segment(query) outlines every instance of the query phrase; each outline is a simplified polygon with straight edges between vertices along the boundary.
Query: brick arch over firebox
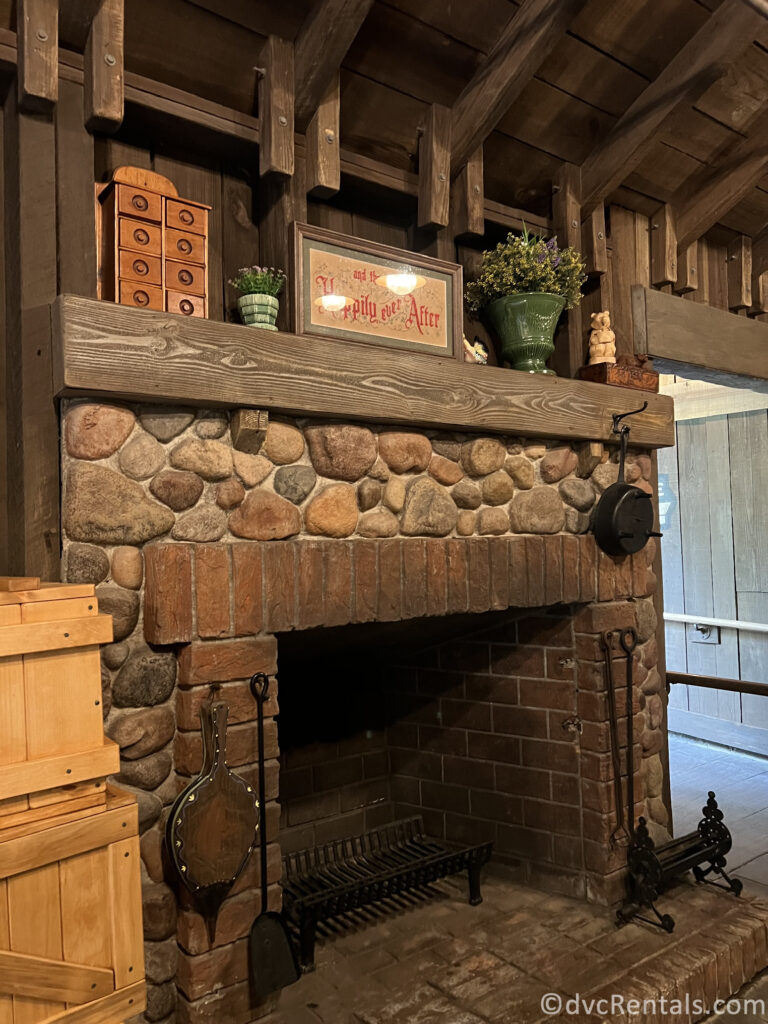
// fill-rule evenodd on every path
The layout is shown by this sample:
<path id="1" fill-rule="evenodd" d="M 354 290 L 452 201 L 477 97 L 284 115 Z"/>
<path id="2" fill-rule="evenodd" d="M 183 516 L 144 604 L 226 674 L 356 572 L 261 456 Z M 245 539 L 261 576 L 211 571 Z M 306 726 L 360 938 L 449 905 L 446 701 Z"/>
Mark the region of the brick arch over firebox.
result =
<path id="1" fill-rule="evenodd" d="M 465 539 L 300 540 L 203 545 L 158 543 L 145 547 L 146 579 L 144 630 L 147 642 L 164 645 L 356 623 L 395 621 L 428 616 L 615 600 L 645 596 L 648 590 L 647 553 L 616 561 L 599 552 L 591 536 L 552 535 Z"/>

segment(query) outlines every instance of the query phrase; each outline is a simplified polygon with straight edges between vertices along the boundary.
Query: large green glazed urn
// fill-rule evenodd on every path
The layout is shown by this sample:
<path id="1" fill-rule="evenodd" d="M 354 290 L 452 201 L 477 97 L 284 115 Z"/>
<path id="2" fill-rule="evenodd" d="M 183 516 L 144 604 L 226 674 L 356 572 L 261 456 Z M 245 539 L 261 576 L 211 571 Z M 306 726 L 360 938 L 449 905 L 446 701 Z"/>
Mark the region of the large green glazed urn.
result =
<path id="1" fill-rule="evenodd" d="M 245 325 L 257 327 L 266 330 L 277 331 L 276 320 L 279 309 L 279 300 L 272 295 L 251 293 L 243 295 L 238 299 L 238 306 L 242 320 Z"/>
<path id="2" fill-rule="evenodd" d="M 554 371 L 546 367 L 546 361 L 554 351 L 554 331 L 566 301 L 562 296 L 550 293 L 514 293 L 495 300 L 484 308 L 484 313 L 501 344 L 502 360 L 509 363 L 512 369 L 525 372 L 554 375 Z"/>

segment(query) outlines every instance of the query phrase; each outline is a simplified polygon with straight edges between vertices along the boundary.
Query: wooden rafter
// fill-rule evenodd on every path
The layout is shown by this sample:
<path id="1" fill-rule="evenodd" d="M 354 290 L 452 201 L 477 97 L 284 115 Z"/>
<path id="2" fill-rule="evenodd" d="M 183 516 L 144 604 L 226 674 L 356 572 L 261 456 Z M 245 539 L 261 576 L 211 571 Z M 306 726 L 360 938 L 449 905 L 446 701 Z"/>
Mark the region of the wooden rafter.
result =
<path id="1" fill-rule="evenodd" d="M 583 5 L 584 0 L 527 0 L 510 21 L 485 61 L 454 103 L 452 110 L 452 137 L 451 174 L 455 177 L 496 126 L 548 55 L 566 28 L 575 11 Z"/>
<path id="2" fill-rule="evenodd" d="M 373 0 L 317 0 L 312 12 L 300 30 L 295 42 L 295 118 L 298 129 L 302 132 L 311 120 L 339 69 L 344 58 L 372 5 Z"/>
<path id="3" fill-rule="evenodd" d="M 703 168 L 682 184 L 671 201 L 677 212 L 677 238 L 679 252 L 685 249 L 714 225 L 731 209 L 747 195 L 760 179 L 768 165 L 768 111 L 751 126 L 750 135 L 728 151 L 719 163 Z"/>
<path id="4" fill-rule="evenodd" d="M 681 103 L 701 94 L 721 73 L 726 61 L 744 50 L 758 32 L 766 26 L 765 18 L 743 0 L 726 0 L 620 118 L 607 137 L 582 164 L 582 214 L 586 215 L 620 185 L 641 159 L 644 149 L 669 114 Z"/>

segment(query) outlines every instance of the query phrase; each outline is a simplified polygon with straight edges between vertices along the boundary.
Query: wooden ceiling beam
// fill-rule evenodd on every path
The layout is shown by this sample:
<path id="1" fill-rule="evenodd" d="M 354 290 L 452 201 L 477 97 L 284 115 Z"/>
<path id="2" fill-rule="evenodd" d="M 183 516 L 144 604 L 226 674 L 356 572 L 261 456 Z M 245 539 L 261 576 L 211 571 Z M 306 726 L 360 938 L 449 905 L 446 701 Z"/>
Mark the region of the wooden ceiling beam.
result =
<path id="1" fill-rule="evenodd" d="M 765 18 L 744 0 L 726 0 L 619 119 L 608 135 L 582 165 L 582 214 L 586 216 L 618 187 L 634 169 L 641 158 L 645 147 L 653 138 L 667 116 L 681 103 L 701 94 L 722 72 L 726 61 L 744 50 L 765 25 Z"/>
<path id="2" fill-rule="evenodd" d="M 510 20 L 505 30 L 472 79 L 464 89 L 452 107 L 452 137 L 451 174 L 455 178 L 472 155 L 491 133 L 555 46 L 577 9 L 583 6 L 585 0 L 526 0 Z"/>
<path id="3" fill-rule="evenodd" d="M 304 131 L 318 108 L 354 39 L 373 4 L 373 0 L 318 0 L 295 40 L 295 118 L 298 129 Z"/>
<path id="4" fill-rule="evenodd" d="M 712 166 L 704 167 L 684 182 L 677 191 L 671 201 L 676 210 L 678 252 L 683 251 L 712 227 L 747 195 L 765 172 L 768 162 L 768 111 L 751 128 L 751 134 L 730 150 L 720 162 Z"/>

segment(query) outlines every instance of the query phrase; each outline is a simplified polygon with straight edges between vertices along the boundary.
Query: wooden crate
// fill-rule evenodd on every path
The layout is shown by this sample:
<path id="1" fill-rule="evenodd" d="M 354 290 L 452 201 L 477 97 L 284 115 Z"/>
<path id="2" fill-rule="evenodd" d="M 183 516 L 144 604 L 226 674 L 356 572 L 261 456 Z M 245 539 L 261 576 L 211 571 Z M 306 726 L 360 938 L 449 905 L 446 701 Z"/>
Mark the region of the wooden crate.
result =
<path id="1" fill-rule="evenodd" d="M 0 578 L 0 837 L 4 828 L 59 813 L 59 805 L 71 804 L 70 810 L 105 804 L 105 776 L 119 771 L 119 749 L 103 735 L 99 644 L 112 641 L 112 617 L 99 614 L 93 585 L 42 584 L 28 589 L 12 589 L 7 578 Z"/>
<path id="2" fill-rule="evenodd" d="M 0 1024 L 53 1024 L 62 1020 L 70 1024 L 111 1024 L 140 1013 L 145 1007 L 144 962 L 141 905 L 140 859 L 137 805 L 132 796 L 110 786 L 105 804 L 86 817 L 81 812 L 70 815 L 71 821 L 50 820 L 13 828 L 7 838 L 0 836 Z"/>

